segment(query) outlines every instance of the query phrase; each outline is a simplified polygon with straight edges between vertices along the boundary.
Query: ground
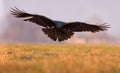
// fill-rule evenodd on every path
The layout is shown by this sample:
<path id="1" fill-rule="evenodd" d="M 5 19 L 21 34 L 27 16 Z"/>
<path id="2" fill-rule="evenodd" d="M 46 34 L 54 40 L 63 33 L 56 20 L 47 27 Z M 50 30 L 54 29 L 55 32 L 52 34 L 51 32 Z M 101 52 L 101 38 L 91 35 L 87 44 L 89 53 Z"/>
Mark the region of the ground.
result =
<path id="1" fill-rule="evenodd" d="M 73 44 L 12 44 L 2 45 L 1 43 L 0 48 L 0 73 L 120 73 L 120 46 L 116 45 L 109 45 L 105 44 L 97 45 L 91 45 L 85 44 L 87 45 Z"/>

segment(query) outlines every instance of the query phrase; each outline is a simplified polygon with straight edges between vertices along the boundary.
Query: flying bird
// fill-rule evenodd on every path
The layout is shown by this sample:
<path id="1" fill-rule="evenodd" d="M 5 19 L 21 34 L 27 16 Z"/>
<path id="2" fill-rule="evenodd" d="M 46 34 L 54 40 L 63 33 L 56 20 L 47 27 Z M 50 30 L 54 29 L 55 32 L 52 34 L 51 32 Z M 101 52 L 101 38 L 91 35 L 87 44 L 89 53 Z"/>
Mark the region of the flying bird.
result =
<path id="1" fill-rule="evenodd" d="M 21 10 L 15 7 L 16 8 L 11 8 L 11 14 L 18 18 L 24 18 L 24 21 L 27 21 L 35 23 L 41 26 L 42 26 L 42 31 L 50 38 L 55 41 L 62 41 L 66 40 L 70 38 L 74 35 L 75 32 L 86 32 L 84 31 L 89 32 L 93 32 L 93 33 L 101 31 L 106 31 L 107 29 L 108 27 L 109 29 L 109 25 L 106 25 L 106 23 L 99 25 L 90 24 L 83 22 L 77 22 L 79 21 L 73 22 L 66 22 L 53 20 L 45 16 L 36 14 L 32 14 L 28 13 L 23 10 Z"/>

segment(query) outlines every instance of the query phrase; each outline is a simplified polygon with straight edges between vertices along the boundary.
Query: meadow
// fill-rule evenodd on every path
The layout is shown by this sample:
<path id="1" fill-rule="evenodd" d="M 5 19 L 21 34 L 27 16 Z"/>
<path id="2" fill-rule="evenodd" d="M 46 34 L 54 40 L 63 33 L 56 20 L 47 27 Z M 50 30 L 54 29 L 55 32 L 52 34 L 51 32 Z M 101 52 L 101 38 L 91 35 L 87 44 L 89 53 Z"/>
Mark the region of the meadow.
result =
<path id="1" fill-rule="evenodd" d="M 1 44 L 0 47 L 0 73 L 120 73 L 120 46 L 118 45 L 109 45 L 105 44 L 97 45 L 86 45 L 76 44 L 7 44 L 5 45 Z"/>

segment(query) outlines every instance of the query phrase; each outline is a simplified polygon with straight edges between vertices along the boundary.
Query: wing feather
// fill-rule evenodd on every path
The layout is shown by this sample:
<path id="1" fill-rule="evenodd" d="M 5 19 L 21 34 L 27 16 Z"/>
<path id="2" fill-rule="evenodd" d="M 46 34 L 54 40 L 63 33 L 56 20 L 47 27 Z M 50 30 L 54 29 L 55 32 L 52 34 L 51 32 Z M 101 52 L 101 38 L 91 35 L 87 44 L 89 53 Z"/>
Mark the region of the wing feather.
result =
<path id="1" fill-rule="evenodd" d="M 16 8 L 12 8 L 11 13 L 13 15 L 15 15 L 15 17 L 20 18 L 25 18 L 24 21 L 29 21 L 35 23 L 44 27 L 54 27 L 55 25 L 55 23 L 50 19 L 44 16 L 35 14 L 31 14 L 24 11 L 20 10 Z"/>
<path id="2" fill-rule="evenodd" d="M 88 31 L 92 32 L 96 32 L 108 30 L 106 29 L 109 28 L 109 25 L 102 24 L 100 25 L 94 25 L 86 23 L 80 22 L 72 22 L 68 23 L 61 28 L 67 31 L 78 32 L 86 31 L 90 32 Z"/>

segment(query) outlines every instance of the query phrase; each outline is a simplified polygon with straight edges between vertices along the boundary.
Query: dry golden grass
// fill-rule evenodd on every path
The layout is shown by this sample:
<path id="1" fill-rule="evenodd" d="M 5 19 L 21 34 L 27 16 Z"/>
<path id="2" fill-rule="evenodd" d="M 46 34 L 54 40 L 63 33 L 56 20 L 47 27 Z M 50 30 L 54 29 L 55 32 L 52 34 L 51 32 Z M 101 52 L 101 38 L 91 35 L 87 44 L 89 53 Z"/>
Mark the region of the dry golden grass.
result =
<path id="1" fill-rule="evenodd" d="M 82 45 L 76 44 L 78 45 L 70 44 L 28 44 L 16 44 L 18 45 L 13 44 L 10 44 L 6 45 L 0 45 L 0 73 L 120 73 L 120 46 L 114 45 Z"/>

